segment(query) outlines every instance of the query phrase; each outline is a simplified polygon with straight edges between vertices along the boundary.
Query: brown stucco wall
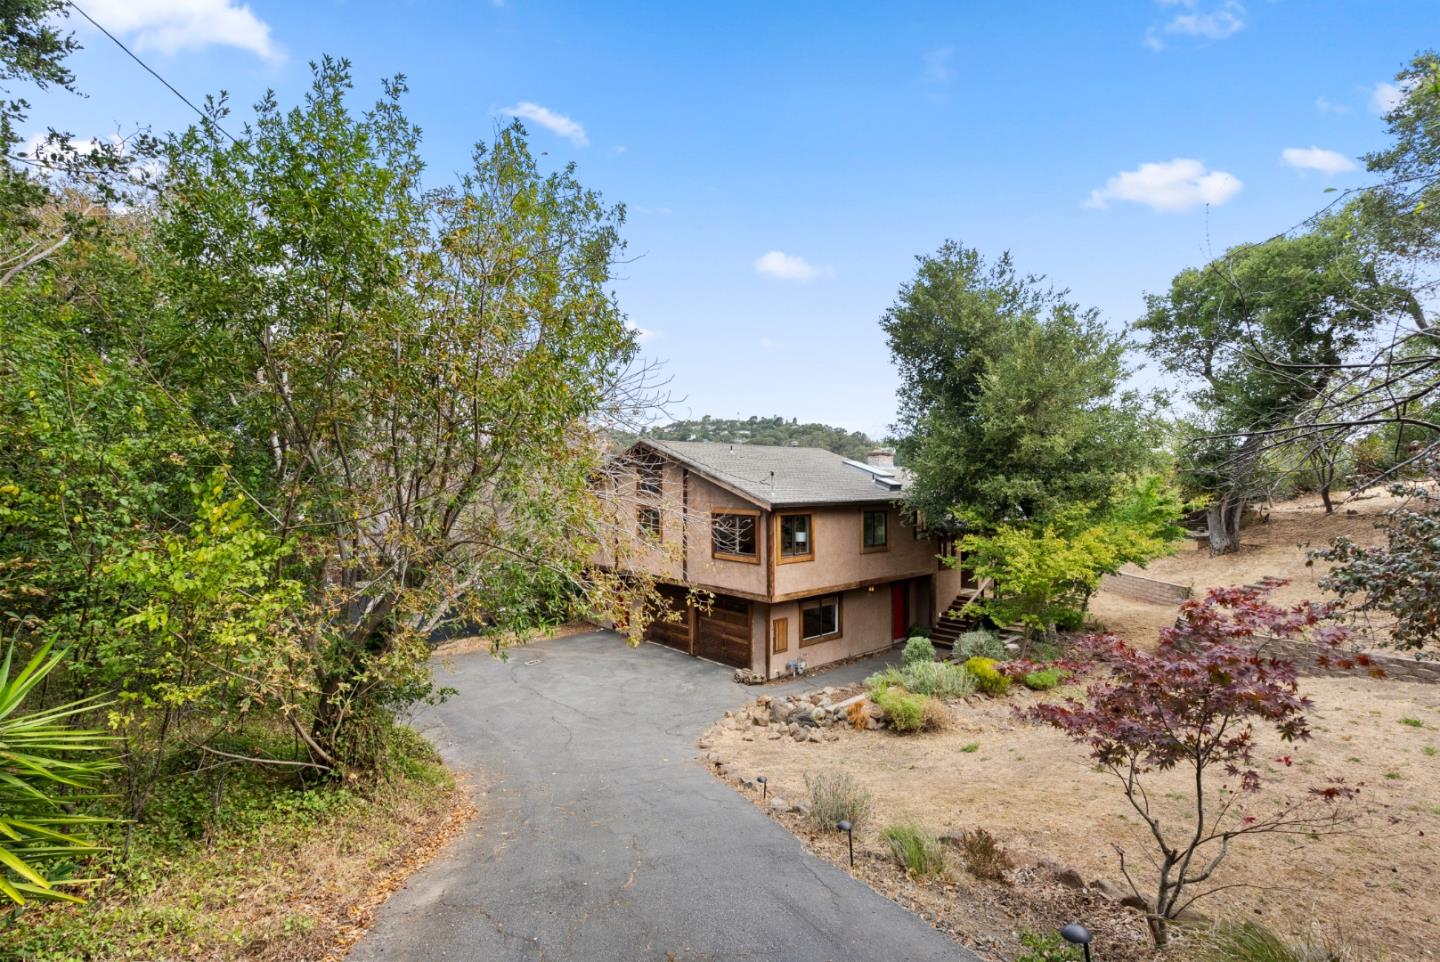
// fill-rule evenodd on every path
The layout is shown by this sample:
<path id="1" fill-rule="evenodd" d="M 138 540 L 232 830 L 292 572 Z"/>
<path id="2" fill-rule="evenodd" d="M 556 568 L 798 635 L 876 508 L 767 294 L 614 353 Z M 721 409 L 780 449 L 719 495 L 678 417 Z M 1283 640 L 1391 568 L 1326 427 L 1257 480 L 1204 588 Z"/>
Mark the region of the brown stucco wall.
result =
<path id="1" fill-rule="evenodd" d="M 842 592 L 842 634 L 840 638 L 800 647 L 800 600 L 770 605 L 765 615 L 767 622 L 763 635 L 769 645 L 771 634 L 770 624 L 777 618 L 789 618 L 789 646 L 787 652 L 771 655 L 770 678 L 784 674 L 786 663 L 802 655 L 810 669 L 855 656 L 888 649 L 893 643 L 889 636 L 891 628 L 891 594 L 889 585 L 880 585 L 873 590 L 861 589 Z M 757 671 L 764 671 L 763 649 L 760 658 L 754 666 Z"/>
<path id="2" fill-rule="evenodd" d="M 785 513 L 809 513 L 813 516 L 815 560 L 776 564 L 775 596 L 781 598 L 820 591 L 830 587 L 929 574 L 936 570 L 935 545 L 927 539 L 915 539 L 912 528 L 902 525 L 897 510 L 884 504 L 827 508 L 798 509 L 778 511 L 770 526 L 771 541 L 776 541 L 778 516 Z M 888 550 L 865 553 L 861 551 L 862 513 L 866 509 L 885 509 L 888 517 Z"/>
<path id="3" fill-rule="evenodd" d="M 943 615 L 960 592 L 963 580 L 959 568 L 938 563 L 934 581 L 935 585 L 931 601 L 933 606 L 932 613 L 934 619 L 938 619 Z"/>

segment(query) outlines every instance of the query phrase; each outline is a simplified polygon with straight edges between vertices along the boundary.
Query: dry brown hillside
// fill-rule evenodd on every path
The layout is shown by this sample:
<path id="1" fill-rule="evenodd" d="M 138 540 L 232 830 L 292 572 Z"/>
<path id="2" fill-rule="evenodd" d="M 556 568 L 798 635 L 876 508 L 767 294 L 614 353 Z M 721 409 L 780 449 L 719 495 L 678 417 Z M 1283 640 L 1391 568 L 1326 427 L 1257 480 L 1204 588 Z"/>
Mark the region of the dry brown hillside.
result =
<path id="1" fill-rule="evenodd" d="M 1317 585 L 1328 566 L 1323 561 L 1307 567 L 1307 548 L 1322 546 L 1341 534 L 1363 544 L 1381 544 L 1384 534 L 1374 526 L 1377 520 L 1400 500 L 1386 493 L 1372 493 L 1338 504 L 1335 513 L 1327 516 L 1318 497 L 1309 497 L 1273 504 L 1267 520 L 1249 525 L 1242 532 L 1242 550 L 1235 555 L 1211 556 L 1204 542 L 1187 541 L 1175 555 L 1153 561 L 1146 568 L 1126 567 L 1125 571 L 1146 577 L 1189 586 L 1197 596 L 1212 587 L 1254 583 L 1267 576 L 1287 579 L 1290 583 L 1271 594 L 1275 603 L 1288 604 L 1328 597 Z M 1130 643 L 1142 645 L 1153 643 L 1160 627 L 1173 623 L 1176 607 L 1140 601 L 1102 590 L 1091 603 L 1091 615 Z M 1383 638 L 1382 623 L 1358 626 Z"/>

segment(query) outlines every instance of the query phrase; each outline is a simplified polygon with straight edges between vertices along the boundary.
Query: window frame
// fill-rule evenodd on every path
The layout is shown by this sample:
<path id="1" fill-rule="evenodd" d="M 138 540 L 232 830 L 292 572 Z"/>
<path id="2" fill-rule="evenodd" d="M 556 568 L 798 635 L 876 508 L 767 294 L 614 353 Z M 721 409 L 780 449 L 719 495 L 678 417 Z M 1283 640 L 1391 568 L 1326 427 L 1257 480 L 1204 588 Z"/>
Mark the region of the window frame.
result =
<path id="1" fill-rule="evenodd" d="M 794 511 L 790 512 L 777 513 L 775 517 L 774 537 L 776 564 L 784 564 L 808 562 L 815 560 L 815 514 L 809 511 Z M 786 554 L 783 545 L 783 530 L 785 519 L 806 517 L 807 552 L 803 554 Z"/>
<path id="2" fill-rule="evenodd" d="M 641 540 L 651 543 L 660 543 L 663 539 L 663 519 L 659 506 L 649 505 L 638 505 L 636 509 L 637 528 Z M 654 522 L 653 528 L 647 523 L 647 516 L 653 516 Z"/>
<path id="3" fill-rule="evenodd" d="M 862 554 L 887 552 L 890 548 L 889 537 L 889 510 L 883 509 L 861 509 L 861 530 L 860 549 Z M 882 531 L 883 539 L 879 545 L 867 545 L 868 527 L 869 516 L 879 514 L 882 519 Z"/>
<path id="4" fill-rule="evenodd" d="M 803 600 L 798 604 L 799 613 L 797 634 L 801 648 L 836 640 L 843 638 L 843 594 L 832 594 Z M 806 637 L 805 632 L 805 614 L 808 608 L 820 608 L 833 601 L 835 609 L 835 630 L 829 633 Z"/>
<path id="5" fill-rule="evenodd" d="M 761 514 L 759 510 L 743 508 L 712 509 L 710 516 L 711 537 L 710 542 L 712 559 L 759 565 L 762 557 L 761 532 Z M 719 516 L 737 516 L 750 518 L 755 545 L 755 551 L 753 555 L 736 554 L 717 550 L 715 536 L 718 529 L 716 522 Z"/>
<path id="6" fill-rule="evenodd" d="M 663 458 L 652 452 L 644 452 L 637 457 L 635 463 L 635 488 L 637 497 L 648 498 L 663 498 L 664 472 L 665 462 Z"/>

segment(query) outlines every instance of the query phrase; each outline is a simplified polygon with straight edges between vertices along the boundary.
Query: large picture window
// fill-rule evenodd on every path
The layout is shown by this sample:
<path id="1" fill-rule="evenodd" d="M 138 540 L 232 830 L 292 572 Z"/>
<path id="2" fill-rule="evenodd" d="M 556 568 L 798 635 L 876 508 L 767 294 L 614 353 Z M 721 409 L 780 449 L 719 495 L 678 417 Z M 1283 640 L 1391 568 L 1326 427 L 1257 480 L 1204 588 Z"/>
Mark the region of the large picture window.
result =
<path id="1" fill-rule="evenodd" d="M 869 552 L 888 550 L 888 512 L 884 510 L 865 510 L 862 515 L 862 551 Z"/>
<path id="2" fill-rule="evenodd" d="M 841 637 L 841 601 L 839 596 L 829 596 L 801 602 L 801 646 Z"/>
<path id="3" fill-rule="evenodd" d="M 810 560 L 814 559 L 813 516 L 809 514 L 788 514 L 779 516 L 779 551 L 781 563 Z"/>
<path id="4" fill-rule="evenodd" d="M 712 513 L 712 557 L 758 563 L 757 532 L 759 512 L 726 511 Z"/>

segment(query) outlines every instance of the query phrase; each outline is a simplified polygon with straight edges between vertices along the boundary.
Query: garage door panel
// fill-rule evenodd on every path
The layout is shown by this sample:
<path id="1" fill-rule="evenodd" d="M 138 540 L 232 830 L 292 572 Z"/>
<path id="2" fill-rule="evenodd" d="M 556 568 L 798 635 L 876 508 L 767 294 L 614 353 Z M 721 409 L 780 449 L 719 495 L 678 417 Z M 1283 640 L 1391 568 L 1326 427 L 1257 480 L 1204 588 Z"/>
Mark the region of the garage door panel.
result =
<path id="1" fill-rule="evenodd" d="M 749 667 L 751 654 L 751 637 L 752 629 L 748 602 L 741 599 L 717 597 L 710 611 L 699 613 L 695 655 L 737 667 Z"/>
<path id="2" fill-rule="evenodd" d="M 646 639 L 689 653 L 690 646 L 689 610 L 687 606 L 687 595 L 684 590 L 673 586 L 663 585 L 657 587 L 676 620 L 664 620 L 656 619 L 647 627 Z"/>

